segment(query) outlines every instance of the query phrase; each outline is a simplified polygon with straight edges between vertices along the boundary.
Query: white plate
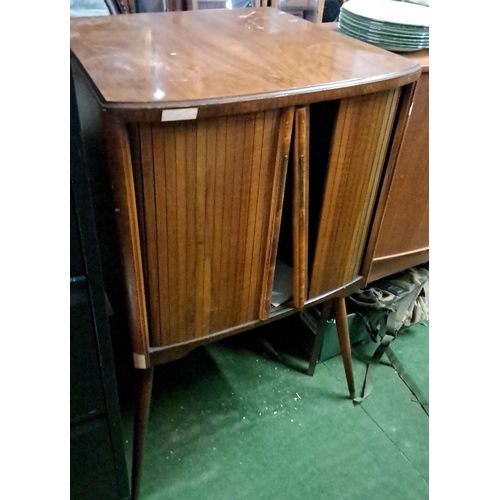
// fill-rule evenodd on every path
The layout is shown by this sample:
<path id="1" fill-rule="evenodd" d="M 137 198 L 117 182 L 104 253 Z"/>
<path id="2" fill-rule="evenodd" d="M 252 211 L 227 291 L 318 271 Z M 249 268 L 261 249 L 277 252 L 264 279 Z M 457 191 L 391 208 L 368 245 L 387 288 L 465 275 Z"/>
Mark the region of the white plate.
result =
<path id="1" fill-rule="evenodd" d="M 402 31 L 401 32 L 380 28 L 380 29 L 373 26 L 368 26 L 361 24 L 345 15 L 340 17 L 339 26 L 344 26 L 368 35 L 384 36 L 389 37 L 394 37 L 408 40 L 409 41 L 429 41 L 429 33 L 412 34 Z"/>
<path id="2" fill-rule="evenodd" d="M 378 21 L 398 24 L 418 26 L 429 26 L 429 7 L 420 5 L 390 0 L 348 0 L 342 6 L 342 8 L 359 16 Z"/>
<path id="3" fill-rule="evenodd" d="M 422 50 L 427 50 L 424 48 L 411 48 L 393 47 L 389 46 L 379 45 L 379 47 L 392 52 L 414 52 Z"/>
<path id="4" fill-rule="evenodd" d="M 417 50 L 429 48 L 429 42 L 409 42 L 398 39 L 383 38 L 377 37 L 372 37 L 344 28 L 340 28 L 340 33 L 341 33 L 364 42 L 383 47 L 391 47 L 390 51 L 393 50 L 393 47 L 397 47 Z"/>
<path id="5" fill-rule="evenodd" d="M 414 26 L 381 22 L 356 15 L 346 10 L 341 9 L 339 19 L 339 21 L 348 21 L 356 24 L 366 29 L 376 30 L 394 33 L 395 34 L 404 34 L 410 36 L 429 36 L 429 28 L 422 26 Z"/>

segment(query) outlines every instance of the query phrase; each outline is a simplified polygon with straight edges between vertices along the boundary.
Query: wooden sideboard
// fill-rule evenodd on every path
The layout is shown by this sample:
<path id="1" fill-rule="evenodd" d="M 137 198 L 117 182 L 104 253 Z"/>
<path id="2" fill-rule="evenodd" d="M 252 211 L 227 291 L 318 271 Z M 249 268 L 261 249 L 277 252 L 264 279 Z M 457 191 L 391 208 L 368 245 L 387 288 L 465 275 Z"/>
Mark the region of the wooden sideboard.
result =
<path id="1" fill-rule="evenodd" d="M 333 303 L 350 396 L 355 395 L 344 298 L 362 285 L 361 268 L 381 182 L 393 173 L 395 162 L 389 153 L 401 143 L 421 65 L 271 8 L 130 15 L 71 19 L 72 66 L 82 110 L 82 128 L 95 168 L 106 168 L 98 153 L 101 141 L 106 147 L 126 286 L 133 357 L 138 376 L 132 493 L 136 499 L 154 366 L 181 357 L 198 345 L 262 325 L 316 304 L 323 304 L 320 332 Z M 280 305 L 270 304 L 280 262 L 290 269 L 291 298 Z"/>

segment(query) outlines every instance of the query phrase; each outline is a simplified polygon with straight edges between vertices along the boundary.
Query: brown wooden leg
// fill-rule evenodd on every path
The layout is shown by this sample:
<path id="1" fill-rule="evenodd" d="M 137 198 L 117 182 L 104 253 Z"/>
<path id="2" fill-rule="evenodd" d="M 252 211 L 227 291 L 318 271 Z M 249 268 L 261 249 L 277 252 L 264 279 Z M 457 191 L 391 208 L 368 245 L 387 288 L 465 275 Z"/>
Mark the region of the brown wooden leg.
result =
<path id="1" fill-rule="evenodd" d="M 319 356 L 323 343 L 325 326 L 327 321 L 330 314 L 332 304 L 332 300 L 327 300 L 329 301 L 324 302 L 314 342 L 307 372 L 307 375 L 313 376 L 317 363 Z"/>
<path id="2" fill-rule="evenodd" d="M 150 406 L 153 377 L 153 368 L 142 370 L 136 370 L 137 380 L 134 432 L 133 461 L 132 470 L 132 493 L 131 500 L 138 500 L 141 469 L 143 458 L 144 445 Z"/>
<path id="3" fill-rule="evenodd" d="M 333 301 L 336 326 L 339 341 L 340 349 L 344 367 L 350 398 L 353 399 L 355 394 L 355 385 L 352 364 L 350 339 L 347 318 L 346 307 L 344 298 L 334 298 Z"/>

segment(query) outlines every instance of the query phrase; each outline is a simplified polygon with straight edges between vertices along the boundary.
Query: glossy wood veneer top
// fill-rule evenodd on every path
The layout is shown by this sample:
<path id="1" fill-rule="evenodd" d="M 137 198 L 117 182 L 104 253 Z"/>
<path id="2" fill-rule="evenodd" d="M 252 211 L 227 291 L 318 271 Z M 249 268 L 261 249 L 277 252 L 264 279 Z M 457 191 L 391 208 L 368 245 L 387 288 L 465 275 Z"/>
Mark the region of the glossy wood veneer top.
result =
<path id="1" fill-rule="evenodd" d="M 422 69 L 422 73 L 429 73 L 429 49 L 423 49 L 418 51 L 401 53 L 402 56 L 419 64 Z"/>
<path id="2" fill-rule="evenodd" d="M 88 74 L 103 105 L 110 107 L 147 107 L 170 108 L 214 104 L 315 93 L 338 89 L 337 99 L 350 95 L 345 89 L 376 82 L 385 82 L 406 77 L 404 84 L 416 80 L 420 71 L 418 64 L 400 56 L 329 30 L 322 29 L 314 24 L 271 8 L 219 10 L 140 14 L 71 19 L 71 50 Z"/>

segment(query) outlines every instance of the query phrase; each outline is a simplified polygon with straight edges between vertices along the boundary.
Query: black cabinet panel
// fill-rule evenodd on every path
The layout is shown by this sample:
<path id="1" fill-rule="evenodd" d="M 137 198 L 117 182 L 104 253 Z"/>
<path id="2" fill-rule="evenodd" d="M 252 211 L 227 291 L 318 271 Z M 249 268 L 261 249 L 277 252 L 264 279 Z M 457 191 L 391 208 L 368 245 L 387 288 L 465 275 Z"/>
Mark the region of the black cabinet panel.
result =
<path id="1" fill-rule="evenodd" d="M 71 427 L 71 453 L 70 484 L 71 500 L 100 500 L 117 499 L 118 487 L 113 453 L 107 418 L 98 418 Z"/>
<path id="2" fill-rule="evenodd" d="M 78 229 L 78 223 L 73 197 L 71 194 L 70 229 L 70 277 L 73 278 L 81 276 L 85 274 L 85 268 L 82 249 Z"/>
<path id="3" fill-rule="evenodd" d="M 102 384 L 98 349 L 96 339 L 92 313 L 86 283 L 71 283 L 70 314 L 71 337 L 70 342 L 70 376 L 71 398 L 70 403 L 72 420 L 82 418 L 88 415 L 92 415 L 105 410 L 105 404 Z"/>
<path id="4" fill-rule="evenodd" d="M 96 218 L 93 203 L 93 194 L 89 180 L 86 150 L 83 143 L 74 85 L 71 77 L 71 223 L 70 338 L 70 357 L 71 479 L 71 500 L 128 500 L 130 496 L 121 429 L 120 413 L 111 340 L 105 302 L 105 294 L 99 250 L 97 244 Z"/>

